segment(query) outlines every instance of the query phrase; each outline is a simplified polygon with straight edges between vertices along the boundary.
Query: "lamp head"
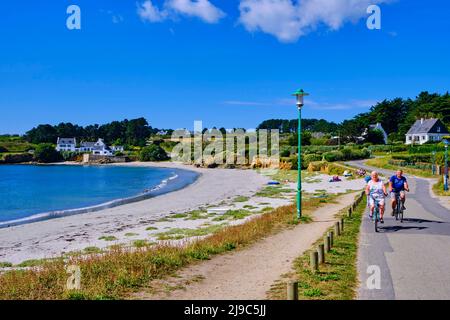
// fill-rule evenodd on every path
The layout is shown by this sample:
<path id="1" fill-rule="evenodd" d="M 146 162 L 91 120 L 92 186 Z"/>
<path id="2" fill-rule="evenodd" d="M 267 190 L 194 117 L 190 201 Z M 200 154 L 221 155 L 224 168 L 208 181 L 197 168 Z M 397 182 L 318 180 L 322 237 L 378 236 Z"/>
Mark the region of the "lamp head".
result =
<path id="1" fill-rule="evenodd" d="M 297 100 L 297 107 L 299 108 L 303 107 L 304 103 L 304 97 L 310 95 L 307 93 L 303 91 L 305 90 L 301 89 L 298 90 L 291 95 L 296 96 Z"/>

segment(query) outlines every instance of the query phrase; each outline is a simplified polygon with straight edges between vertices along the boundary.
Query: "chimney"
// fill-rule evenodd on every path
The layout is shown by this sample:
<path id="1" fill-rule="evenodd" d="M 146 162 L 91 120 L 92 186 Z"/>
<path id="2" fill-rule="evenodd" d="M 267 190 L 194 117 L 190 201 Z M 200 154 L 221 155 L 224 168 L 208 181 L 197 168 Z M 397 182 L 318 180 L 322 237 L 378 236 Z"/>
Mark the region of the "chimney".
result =
<path id="1" fill-rule="evenodd" d="M 424 120 L 424 118 L 421 118 L 421 124 L 423 124 Z"/>

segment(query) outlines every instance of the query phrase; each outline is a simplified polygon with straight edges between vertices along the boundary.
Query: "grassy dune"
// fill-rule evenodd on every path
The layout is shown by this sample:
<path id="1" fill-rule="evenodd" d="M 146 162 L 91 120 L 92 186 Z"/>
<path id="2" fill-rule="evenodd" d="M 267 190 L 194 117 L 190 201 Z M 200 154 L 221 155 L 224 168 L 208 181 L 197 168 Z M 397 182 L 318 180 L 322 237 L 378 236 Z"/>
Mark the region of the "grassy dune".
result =
<path id="1" fill-rule="evenodd" d="M 104 253 L 95 253 L 83 255 L 76 255 L 58 259 L 44 260 L 42 264 L 30 269 L 7 271 L 0 276 L 0 299 L 119 299 L 126 298 L 131 293 L 145 287 L 149 280 L 165 276 L 194 261 L 209 259 L 213 255 L 222 253 L 246 246 L 270 234 L 297 223 L 305 223 L 309 220 L 307 215 L 300 222 L 295 219 L 295 206 L 291 205 L 278 208 L 254 218 L 243 224 L 235 226 L 228 226 L 204 238 L 195 241 L 187 242 L 183 246 L 159 245 L 144 245 L 137 248 L 125 248 L 118 246 Z M 75 265 L 81 268 L 81 290 L 75 291 L 66 291 L 66 283 L 69 276 L 66 272 L 67 265 Z M 324 199 L 311 198 L 303 202 L 303 207 L 306 214 L 325 203 Z"/>

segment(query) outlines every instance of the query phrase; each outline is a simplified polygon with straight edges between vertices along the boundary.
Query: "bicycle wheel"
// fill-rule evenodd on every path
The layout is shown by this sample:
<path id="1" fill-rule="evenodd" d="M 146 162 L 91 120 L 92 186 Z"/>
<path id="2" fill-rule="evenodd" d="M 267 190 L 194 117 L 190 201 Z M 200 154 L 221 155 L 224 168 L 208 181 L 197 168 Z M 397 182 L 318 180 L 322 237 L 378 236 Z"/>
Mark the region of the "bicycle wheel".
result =
<path id="1" fill-rule="evenodd" d="M 404 210 L 401 208 L 399 215 L 400 215 L 400 222 L 403 223 L 404 214 Z"/>
<path id="2" fill-rule="evenodd" d="M 378 208 L 376 207 L 374 211 L 375 211 L 374 214 L 374 222 L 375 232 L 378 233 L 378 229 L 379 215 Z"/>

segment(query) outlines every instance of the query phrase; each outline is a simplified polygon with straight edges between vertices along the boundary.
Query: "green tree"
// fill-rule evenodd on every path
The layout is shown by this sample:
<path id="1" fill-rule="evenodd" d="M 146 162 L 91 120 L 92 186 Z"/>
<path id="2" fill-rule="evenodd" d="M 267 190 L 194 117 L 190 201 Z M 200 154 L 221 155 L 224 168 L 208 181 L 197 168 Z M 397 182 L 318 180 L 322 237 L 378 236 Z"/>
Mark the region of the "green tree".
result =
<path id="1" fill-rule="evenodd" d="M 161 146 L 154 144 L 151 145 L 143 148 L 140 153 L 139 156 L 140 161 L 146 162 L 151 161 L 162 161 L 170 159 L 164 149 Z"/>
<path id="2" fill-rule="evenodd" d="M 36 148 L 34 154 L 34 160 L 41 163 L 46 163 L 57 162 L 62 160 L 62 158 L 61 154 L 57 151 L 56 151 L 54 146 L 53 145 L 48 143 L 43 143 L 45 144 L 39 144 Z"/>
<path id="3" fill-rule="evenodd" d="M 385 144 L 384 137 L 384 136 L 381 130 L 369 130 L 368 133 L 366 140 L 366 142 L 374 144 L 374 145 Z"/>

